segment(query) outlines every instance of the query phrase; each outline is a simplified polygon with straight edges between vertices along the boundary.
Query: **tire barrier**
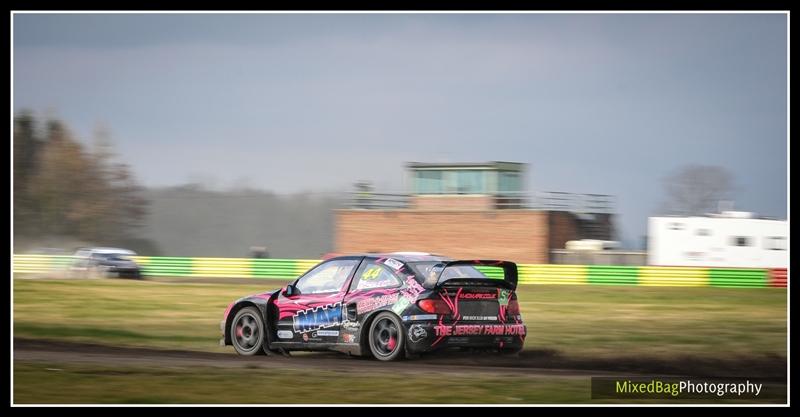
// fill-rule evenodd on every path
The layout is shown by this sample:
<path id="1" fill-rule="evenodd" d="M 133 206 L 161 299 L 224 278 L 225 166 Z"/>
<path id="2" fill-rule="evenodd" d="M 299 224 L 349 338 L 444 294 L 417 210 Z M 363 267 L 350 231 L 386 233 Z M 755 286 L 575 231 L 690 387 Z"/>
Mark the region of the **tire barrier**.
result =
<path id="1" fill-rule="evenodd" d="M 707 269 L 686 267 L 640 267 L 638 275 L 638 285 L 647 286 L 709 286 L 709 279 Z"/>
<path id="2" fill-rule="evenodd" d="M 587 270 L 586 266 L 578 265 L 562 265 L 540 264 L 518 264 L 519 284 L 569 284 L 576 285 L 587 284 Z"/>
<path id="3" fill-rule="evenodd" d="M 768 275 L 768 270 L 762 269 L 721 269 L 713 268 L 708 271 L 711 286 L 724 287 L 762 287 L 769 286 Z"/>
<path id="4" fill-rule="evenodd" d="M 770 278 L 769 286 L 786 288 L 788 281 L 787 268 L 780 268 L 778 269 L 770 269 L 770 275 L 769 280 Z"/>
<path id="5" fill-rule="evenodd" d="M 139 264 L 141 268 L 141 272 L 143 276 L 169 276 L 184 277 L 195 276 L 194 263 L 195 258 L 183 257 L 145 257 L 137 256 L 132 259 Z"/>
<path id="6" fill-rule="evenodd" d="M 72 262 L 73 256 L 41 255 L 18 255 L 16 253 L 13 257 L 13 273 L 45 273 L 68 268 Z"/>
<path id="7" fill-rule="evenodd" d="M 659 286 L 701 286 L 743 288 L 786 288 L 788 284 L 788 272 L 786 268 L 767 269 L 745 268 L 716 268 L 579 265 L 533 264 L 519 264 L 519 284 L 622 285 Z M 135 256 L 134 260 L 142 267 L 142 276 L 201 277 L 274 279 L 288 280 L 298 277 L 317 264 L 320 260 L 302 259 L 203 258 L 179 257 L 151 257 Z M 60 271 L 68 272 L 73 260 L 73 256 L 35 255 L 14 254 L 12 260 L 14 274 L 48 274 L 56 277 Z M 480 270 L 492 278 L 502 278 L 502 269 L 479 266 Z"/>
<path id="8" fill-rule="evenodd" d="M 587 279 L 589 284 L 612 285 L 637 285 L 639 280 L 639 267 L 624 266 L 587 265 Z"/>

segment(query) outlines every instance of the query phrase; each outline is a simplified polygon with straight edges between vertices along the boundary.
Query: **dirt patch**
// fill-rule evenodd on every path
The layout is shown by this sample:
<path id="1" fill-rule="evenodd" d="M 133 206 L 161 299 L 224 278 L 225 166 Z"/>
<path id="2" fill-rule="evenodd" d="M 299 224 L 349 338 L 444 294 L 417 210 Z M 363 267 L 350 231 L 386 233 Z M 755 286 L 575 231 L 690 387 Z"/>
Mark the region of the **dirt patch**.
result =
<path id="1" fill-rule="evenodd" d="M 128 347 L 119 347 L 85 343 L 14 338 L 14 359 L 23 361 L 62 362 L 98 362 L 118 365 L 143 363 L 171 366 L 189 365 L 258 368 L 310 368 L 362 372 L 415 372 L 421 370 L 449 373 L 487 372 L 497 374 L 561 375 L 566 376 L 637 375 L 758 378 L 773 381 L 786 382 L 786 358 L 777 356 L 747 357 L 723 359 L 688 357 L 663 358 L 631 357 L 578 358 L 565 357 L 553 350 L 526 350 L 517 357 L 446 351 L 428 354 L 413 360 L 387 363 L 367 358 L 356 358 L 337 353 L 295 353 L 291 357 L 277 356 L 242 357 L 235 354 Z"/>

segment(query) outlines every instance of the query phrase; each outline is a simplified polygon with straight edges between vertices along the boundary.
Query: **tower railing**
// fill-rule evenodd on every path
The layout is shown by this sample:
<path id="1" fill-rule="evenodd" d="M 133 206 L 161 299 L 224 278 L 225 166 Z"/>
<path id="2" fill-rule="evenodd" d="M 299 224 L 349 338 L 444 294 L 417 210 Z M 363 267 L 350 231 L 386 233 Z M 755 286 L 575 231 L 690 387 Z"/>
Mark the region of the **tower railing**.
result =
<path id="1" fill-rule="evenodd" d="M 495 209 L 522 209 L 535 210 L 566 211 L 581 214 L 611 214 L 614 210 L 614 200 L 613 196 L 602 194 L 583 194 L 553 191 L 535 193 L 521 192 L 499 192 L 495 194 L 486 194 L 494 199 L 493 205 Z M 371 210 L 414 209 L 413 201 L 415 197 L 438 196 L 438 194 L 425 194 L 381 193 L 359 191 L 349 193 L 343 208 Z M 441 196 L 455 197 L 464 196 L 464 194 L 442 194 Z"/>

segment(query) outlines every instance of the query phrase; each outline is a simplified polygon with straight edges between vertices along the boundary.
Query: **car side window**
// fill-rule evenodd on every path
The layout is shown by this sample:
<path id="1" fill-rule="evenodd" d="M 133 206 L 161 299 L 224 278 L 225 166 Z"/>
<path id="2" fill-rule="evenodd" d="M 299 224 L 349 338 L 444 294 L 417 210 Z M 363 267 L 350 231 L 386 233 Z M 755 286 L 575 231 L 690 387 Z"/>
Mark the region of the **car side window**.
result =
<path id="1" fill-rule="evenodd" d="M 395 273 L 385 266 L 372 261 L 368 261 L 363 263 L 357 272 L 350 287 L 350 291 L 378 288 L 390 288 L 402 286 L 400 278 L 395 275 Z"/>
<path id="2" fill-rule="evenodd" d="M 295 283 L 295 287 L 300 291 L 300 294 L 313 294 L 337 292 L 341 290 L 350 274 L 358 263 L 358 260 L 337 260 L 324 263 L 316 267 L 302 277 Z"/>

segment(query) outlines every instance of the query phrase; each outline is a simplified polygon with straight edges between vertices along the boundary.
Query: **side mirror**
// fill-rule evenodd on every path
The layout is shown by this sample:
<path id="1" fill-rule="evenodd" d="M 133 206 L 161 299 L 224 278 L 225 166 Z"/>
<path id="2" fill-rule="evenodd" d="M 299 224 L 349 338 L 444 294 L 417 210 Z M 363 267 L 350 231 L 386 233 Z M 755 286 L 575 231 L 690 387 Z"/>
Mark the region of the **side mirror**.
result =
<path id="1" fill-rule="evenodd" d="M 292 284 L 288 284 L 284 291 L 284 295 L 288 297 L 289 296 L 293 296 L 298 294 L 299 292 L 296 287 Z"/>

